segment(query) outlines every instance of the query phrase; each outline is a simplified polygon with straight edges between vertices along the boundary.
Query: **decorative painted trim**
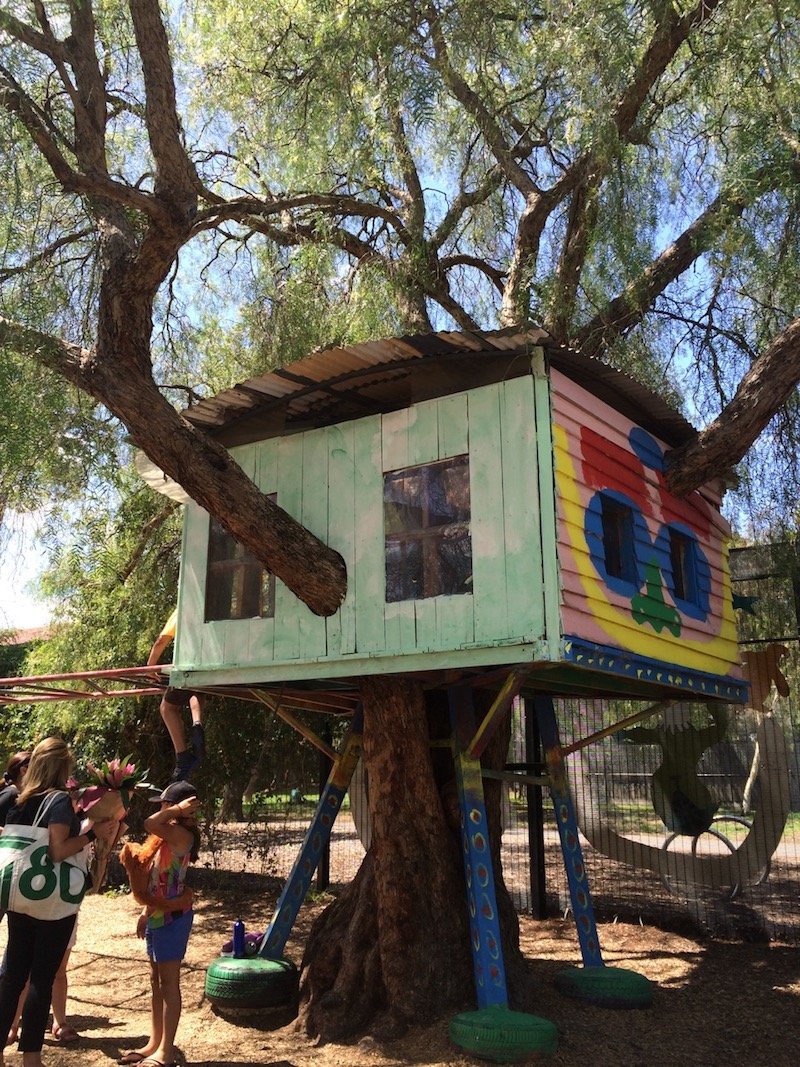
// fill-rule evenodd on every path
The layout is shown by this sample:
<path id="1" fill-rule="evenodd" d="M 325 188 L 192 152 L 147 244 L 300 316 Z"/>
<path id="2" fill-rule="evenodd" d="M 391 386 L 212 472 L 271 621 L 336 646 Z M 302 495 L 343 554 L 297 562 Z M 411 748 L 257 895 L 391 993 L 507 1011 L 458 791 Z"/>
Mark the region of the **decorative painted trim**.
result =
<path id="1" fill-rule="evenodd" d="M 580 668 L 629 678 L 637 682 L 670 687 L 698 697 L 717 697 L 731 702 L 747 703 L 749 686 L 747 682 L 685 668 L 626 652 L 616 648 L 595 644 L 573 636 L 565 636 L 562 647 L 564 660 Z"/>

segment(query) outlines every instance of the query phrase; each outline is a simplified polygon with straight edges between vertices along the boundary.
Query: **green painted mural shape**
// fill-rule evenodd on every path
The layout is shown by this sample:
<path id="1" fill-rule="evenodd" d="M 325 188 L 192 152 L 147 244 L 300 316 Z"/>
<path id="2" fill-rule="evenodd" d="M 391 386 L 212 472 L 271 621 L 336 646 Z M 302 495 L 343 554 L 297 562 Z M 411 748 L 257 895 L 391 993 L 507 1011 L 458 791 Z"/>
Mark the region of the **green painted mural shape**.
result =
<path id="1" fill-rule="evenodd" d="M 677 611 L 665 602 L 662 591 L 660 570 L 655 561 L 650 559 L 646 567 L 646 584 L 644 593 L 637 593 L 632 600 L 632 618 L 640 625 L 650 624 L 658 634 L 666 628 L 673 636 L 678 637 L 681 632 L 680 616 Z"/>

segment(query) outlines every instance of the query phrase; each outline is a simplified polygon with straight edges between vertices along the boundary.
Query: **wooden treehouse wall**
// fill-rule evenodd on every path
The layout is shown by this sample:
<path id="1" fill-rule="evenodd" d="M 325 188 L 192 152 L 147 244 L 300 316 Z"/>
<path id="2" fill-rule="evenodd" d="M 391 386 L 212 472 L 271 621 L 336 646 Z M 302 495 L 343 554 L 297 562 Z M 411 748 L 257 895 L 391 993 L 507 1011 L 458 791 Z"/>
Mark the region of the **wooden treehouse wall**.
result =
<path id="1" fill-rule="evenodd" d="M 187 505 L 179 603 L 180 619 L 174 661 L 179 670 L 200 671 L 228 672 L 231 680 L 248 681 L 330 676 L 447 666 L 457 652 L 457 663 L 512 662 L 519 658 L 550 658 L 558 646 L 558 601 L 552 485 L 552 451 L 546 378 L 527 376 L 422 403 L 402 410 L 236 448 L 232 454 L 265 494 L 275 493 L 278 504 L 346 559 L 349 589 L 341 609 L 328 620 L 315 616 L 278 581 L 274 618 L 203 622 L 209 523 L 207 514 L 194 504 Z M 469 455 L 472 555 L 472 593 L 387 603 L 384 548 L 384 473 L 465 454 Z M 544 501 L 539 493 L 540 460 L 544 471 Z M 519 645 L 533 646 L 521 657 Z"/>
<path id="2" fill-rule="evenodd" d="M 666 446 L 556 370 L 551 375 L 558 525 L 558 547 L 562 588 L 562 626 L 566 639 L 575 636 L 599 646 L 624 650 L 644 658 L 715 675 L 739 677 L 737 636 L 731 598 L 727 551 L 730 529 L 719 511 L 720 499 L 707 487 L 682 501 L 666 490 L 662 464 Z M 609 580 L 605 568 L 598 503 L 603 493 L 628 504 L 635 519 L 632 549 L 643 581 L 638 590 L 623 581 Z M 694 603 L 680 598 L 675 591 L 669 545 L 670 527 L 687 541 L 697 540 L 698 588 Z"/>

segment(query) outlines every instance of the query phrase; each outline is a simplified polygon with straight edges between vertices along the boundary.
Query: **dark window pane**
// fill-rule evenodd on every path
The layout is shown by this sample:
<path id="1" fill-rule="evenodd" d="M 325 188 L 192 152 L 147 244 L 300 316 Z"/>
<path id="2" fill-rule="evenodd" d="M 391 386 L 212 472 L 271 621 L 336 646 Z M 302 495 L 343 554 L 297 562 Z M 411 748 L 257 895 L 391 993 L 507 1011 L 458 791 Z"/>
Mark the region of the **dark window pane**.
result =
<path id="1" fill-rule="evenodd" d="M 387 473 L 384 477 L 384 518 L 386 542 L 386 600 L 390 602 L 472 592 L 472 562 L 471 558 L 469 472 L 468 457 L 464 455 L 440 462 Z"/>
<path id="2" fill-rule="evenodd" d="M 467 464 L 463 462 L 452 466 L 438 465 L 430 470 L 429 514 L 427 525 L 430 527 L 457 522 L 469 521 L 469 472 Z M 467 457 L 458 457 L 465 460 Z"/>
<path id="3" fill-rule="evenodd" d="M 691 539 L 671 527 L 669 531 L 670 559 L 674 586 L 674 594 L 676 598 L 692 602 L 697 602 L 697 588 L 694 543 Z"/>
<path id="4" fill-rule="evenodd" d="M 206 591 L 205 621 L 274 616 L 274 579 L 265 569 L 258 559 L 234 538 L 218 521 L 210 519 Z"/>
<path id="5" fill-rule="evenodd" d="M 630 508 L 604 494 L 601 499 L 603 548 L 605 557 L 605 567 L 608 575 L 630 581 L 634 581 L 636 576 L 633 548 L 633 516 Z"/>
<path id="6" fill-rule="evenodd" d="M 403 472 L 398 472 L 386 476 L 384 493 L 386 534 L 401 533 L 420 529 L 424 524 L 425 478 L 421 472 L 410 474 Z"/>
<path id="7" fill-rule="evenodd" d="M 472 592 L 472 573 L 471 540 L 469 532 L 464 532 L 459 528 L 443 538 L 439 545 L 440 573 L 441 594 L 459 594 Z"/>
<path id="8" fill-rule="evenodd" d="M 421 598 L 423 584 L 421 543 L 417 541 L 386 541 L 386 602 L 394 602 Z"/>

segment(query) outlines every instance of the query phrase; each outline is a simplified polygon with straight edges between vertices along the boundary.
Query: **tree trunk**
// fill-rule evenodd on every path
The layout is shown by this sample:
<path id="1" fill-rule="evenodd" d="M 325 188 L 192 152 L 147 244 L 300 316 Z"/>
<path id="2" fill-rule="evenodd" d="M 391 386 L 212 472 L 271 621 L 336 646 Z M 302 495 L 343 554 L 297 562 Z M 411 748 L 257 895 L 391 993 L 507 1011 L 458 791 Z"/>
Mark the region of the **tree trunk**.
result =
<path id="1" fill-rule="evenodd" d="M 452 758 L 448 749 L 431 749 L 431 738 L 450 731 L 438 694 L 425 694 L 418 683 L 384 676 L 361 680 L 364 703 L 364 759 L 368 777 L 373 843 L 355 879 L 313 925 L 302 962 L 300 1019 L 308 1033 L 323 1040 L 343 1040 L 367 1030 L 384 1039 L 475 1001 L 460 837 L 455 809 Z M 507 968 L 514 982 L 520 977 L 517 918 L 501 878 L 498 896 Z M 493 851 L 499 856 L 499 783 L 492 783 L 488 798 Z M 502 739 L 494 747 L 506 759 Z"/>
<path id="2" fill-rule="evenodd" d="M 218 821 L 225 822 L 244 822 L 243 797 L 246 785 L 246 778 L 243 774 L 227 779 L 223 787 L 222 802 Z"/>

